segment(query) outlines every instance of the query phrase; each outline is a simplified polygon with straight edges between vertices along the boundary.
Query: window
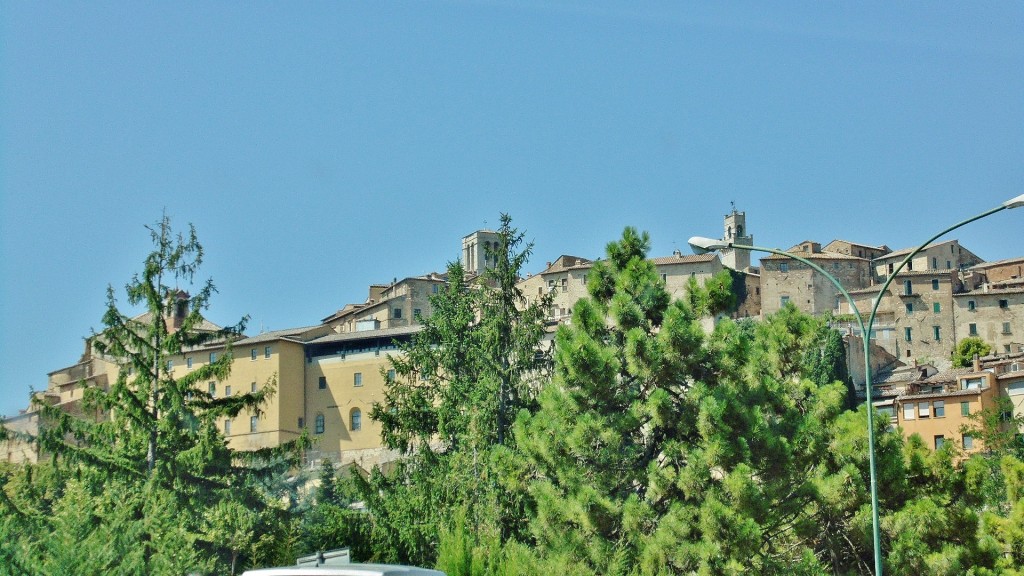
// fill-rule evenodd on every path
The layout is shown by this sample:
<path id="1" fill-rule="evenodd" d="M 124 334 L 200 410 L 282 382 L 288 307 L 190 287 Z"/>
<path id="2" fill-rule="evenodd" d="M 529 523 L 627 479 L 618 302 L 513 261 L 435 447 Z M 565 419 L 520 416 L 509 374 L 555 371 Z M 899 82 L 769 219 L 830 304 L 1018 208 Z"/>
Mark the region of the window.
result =
<path id="1" fill-rule="evenodd" d="M 933 312 L 936 313 L 940 313 L 941 311 L 941 306 L 939 302 L 935 302 L 934 304 L 933 302 Z"/>
<path id="2" fill-rule="evenodd" d="M 940 418 L 945 416 L 945 410 L 944 401 L 940 400 L 933 402 L 934 417 Z"/>
<path id="3" fill-rule="evenodd" d="M 216 352 L 212 352 L 210 353 L 209 354 L 209 362 L 212 363 L 216 362 L 217 356 Z"/>
<path id="4" fill-rule="evenodd" d="M 215 397 L 216 395 L 216 383 L 214 382 L 209 382 L 208 385 L 208 392 L 210 396 Z"/>
<path id="5" fill-rule="evenodd" d="M 166 366 L 166 371 L 169 373 L 173 371 L 174 364 L 173 360 L 168 360 Z"/>
<path id="6" fill-rule="evenodd" d="M 913 260 L 911 260 L 907 262 L 907 264 L 906 269 L 909 271 L 913 271 Z"/>
<path id="7" fill-rule="evenodd" d="M 663 273 L 662 275 L 661 273 L 661 279 L 663 283 L 667 283 L 667 274 Z"/>
<path id="8" fill-rule="evenodd" d="M 915 404 L 909 403 L 903 405 L 903 420 L 913 420 L 915 417 Z"/>
<path id="9" fill-rule="evenodd" d="M 999 308 L 1002 309 L 1007 309 L 1008 307 L 1008 300 L 1004 299 L 1000 299 L 999 302 Z"/>
<path id="10" fill-rule="evenodd" d="M 226 385 L 224 395 L 227 397 L 232 395 L 232 389 L 230 385 Z"/>
<path id="11" fill-rule="evenodd" d="M 250 389 L 251 393 L 256 393 L 257 389 L 257 385 L 255 381 L 254 381 L 252 382 L 251 383 L 251 387 Z"/>
<path id="12" fill-rule="evenodd" d="M 890 275 L 893 273 L 894 269 L 894 263 L 889 263 L 888 266 L 888 274 Z"/>
<path id="13" fill-rule="evenodd" d="M 779 268 L 780 272 L 787 273 L 789 270 L 789 263 L 785 262 L 781 262 L 783 263 L 780 263 Z"/>
<path id="14" fill-rule="evenodd" d="M 437 284 L 433 284 L 432 287 L 432 293 L 434 294 L 438 294 L 439 288 Z"/>
<path id="15" fill-rule="evenodd" d="M 1011 334 L 1010 323 L 1011 322 L 1003 322 L 1002 329 L 1002 334 Z"/>
<path id="16" fill-rule="evenodd" d="M 969 335 L 973 336 L 977 336 L 978 335 L 977 328 L 977 324 L 975 323 L 970 323 L 969 326 Z"/>
<path id="17" fill-rule="evenodd" d="M 389 369 L 387 372 L 387 383 L 391 383 L 395 382 L 396 377 L 396 373 L 394 369 Z"/>
<path id="18" fill-rule="evenodd" d="M 968 300 L 967 303 L 967 307 L 969 311 L 974 311 L 976 308 L 976 302 L 973 300 Z"/>
<path id="19" fill-rule="evenodd" d="M 932 267 L 933 269 L 937 269 L 938 267 L 937 257 L 932 257 Z"/>
<path id="20" fill-rule="evenodd" d="M 786 295 L 780 297 L 780 307 L 785 307 L 790 301 L 790 297 Z"/>
<path id="21" fill-rule="evenodd" d="M 188 369 L 191 369 L 192 367 L 193 361 L 192 357 L 187 357 L 186 360 L 186 365 Z"/>
<path id="22" fill-rule="evenodd" d="M 913 303 L 908 301 L 905 305 L 906 313 L 908 314 L 912 314 L 913 312 Z"/>
<path id="23" fill-rule="evenodd" d="M 323 434 L 325 430 L 325 419 L 323 414 L 318 414 L 315 418 L 315 423 L 314 434 Z"/>
<path id="24" fill-rule="evenodd" d="M 359 371 L 354 374 L 354 386 L 357 387 L 361 387 L 362 385 L 362 375 Z"/>
<path id="25" fill-rule="evenodd" d="M 350 429 L 353 431 L 357 431 L 361 430 L 361 412 L 357 407 L 351 411 L 350 416 Z"/>
<path id="26" fill-rule="evenodd" d="M 251 360 L 253 360 L 253 361 L 257 359 L 257 350 L 256 348 L 252 348 L 250 352 Z"/>
<path id="27" fill-rule="evenodd" d="M 271 347 L 269 346 L 265 346 L 264 351 L 264 358 L 270 358 L 271 356 Z"/>
<path id="28" fill-rule="evenodd" d="M 919 418 L 930 418 L 931 407 L 930 403 L 926 402 L 918 403 L 918 414 Z"/>
<path id="29" fill-rule="evenodd" d="M 966 416 L 970 415 L 970 403 L 968 402 L 960 402 L 961 414 L 962 416 Z"/>
<path id="30" fill-rule="evenodd" d="M 934 447 L 936 450 L 941 449 L 944 444 L 944 436 L 942 435 L 938 435 L 934 436 Z"/>
<path id="31" fill-rule="evenodd" d="M 303 417 L 298 417 L 297 424 L 298 429 L 303 429 L 305 424 L 304 419 Z"/>
<path id="32" fill-rule="evenodd" d="M 257 432 L 258 418 L 258 416 L 251 416 L 250 419 L 250 432 L 253 433 Z"/>
<path id="33" fill-rule="evenodd" d="M 320 376 L 318 379 L 318 388 L 322 390 L 326 389 L 327 387 L 327 381 L 325 376 Z"/>
<path id="34" fill-rule="evenodd" d="M 231 420 L 227 418 L 224 422 L 224 435 L 230 435 L 231 433 Z"/>
<path id="35" fill-rule="evenodd" d="M 561 281 L 561 289 L 562 293 L 567 292 L 567 285 L 568 279 L 566 278 L 562 278 Z"/>
<path id="36" fill-rule="evenodd" d="M 939 290 L 939 280 L 937 279 L 932 279 L 932 290 Z"/>
<path id="37" fill-rule="evenodd" d="M 907 295 L 911 295 L 913 294 L 913 290 L 912 281 L 910 280 L 905 280 L 904 283 L 904 294 Z"/>
<path id="38" fill-rule="evenodd" d="M 413 317 L 416 318 L 421 318 L 422 314 L 422 312 L 420 308 L 415 308 L 413 311 Z"/>
<path id="39" fill-rule="evenodd" d="M 973 449 L 973 436 L 965 434 L 963 437 L 963 449 L 968 450 Z"/>
<path id="40" fill-rule="evenodd" d="M 908 327 L 907 326 L 904 330 L 905 341 L 907 342 L 911 342 L 912 340 L 912 328 Z"/>
<path id="41" fill-rule="evenodd" d="M 961 389 L 966 390 L 980 389 L 982 386 L 983 378 L 977 377 L 979 378 L 971 378 L 965 379 L 961 381 Z"/>
<path id="42" fill-rule="evenodd" d="M 401 319 L 402 317 L 402 312 L 401 308 L 397 308 L 393 309 L 393 318 L 396 319 Z"/>
<path id="43" fill-rule="evenodd" d="M 941 341 L 940 326 L 933 326 L 933 340 L 936 341 Z"/>
<path id="44" fill-rule="evenodd" d="M 951 262 L 952 261 L 948 260 L 946 262 L 946 269 L 951 269 Z"/>

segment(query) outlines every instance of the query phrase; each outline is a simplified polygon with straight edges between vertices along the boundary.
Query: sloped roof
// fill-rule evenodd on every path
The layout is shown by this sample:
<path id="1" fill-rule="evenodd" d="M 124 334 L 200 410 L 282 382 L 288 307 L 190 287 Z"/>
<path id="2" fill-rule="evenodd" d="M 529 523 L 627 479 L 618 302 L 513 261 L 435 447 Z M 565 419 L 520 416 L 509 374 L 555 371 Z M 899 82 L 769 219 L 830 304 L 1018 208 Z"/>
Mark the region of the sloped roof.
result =
<path id="1" fill-rule="evenodd" d="M 710 262 L 717 259 L 717 255 L 710 251 L 709 253 L 697 255 L 691 255 L 675 254 L 670 256 L 650 258 L 650 261 L 656 265 L 684 264 L 691 263 L 697 263 Z"/>
<path id="2" fill-rule="evenodd" d="M 868 261 L 868 259 L 837 252 L 822 252 L 808 253 L 792 250 L 788 252 L 809 260 L 839 260 L 862 261 Z M 761 260 L 791 260 L 791 257 L 775 254 L 769 254 L 762 257 Z"/>
<path id="3" fill-rule="evenodd" d="M 370 338 L 374 338 L 405 335 L 415 333 L 423 329 L 422 325 L 415 325 L 392 328 L 340 333 L 333 333 L 308 341 L 313 344 L 353 341 Z"/>
<path id="4" fill-rule="evenodd" d="M 267 342 L 282 339 L 296 339 L 305 333 L 324 327 L 322 324 L 309 326 L 270 331 L 265 332 L 249 337 L 242 338 L 234 343 L 237 346 Z"/>
<path id="5" fill-rule="evenodd" d="M 989 262 L 983 262 L 970 267 L 969 270 L 982 269 L 988 269 L 1007 265 L 1015 263 L 1024 263 L 1024 256 L 1021 256 Z"/>
<path id="6" fill-rule="evenodd" d="M 917 249 L 917 247 L 912 247 L 893 251 L 879 257 L 874 260 L 887 260 L 889 259 L 903 257 Z M 955 238 L 947 241 L 933 243 L 928 245 L 921 249 L 923 251 L 936 247 L 958 242 Z"/>

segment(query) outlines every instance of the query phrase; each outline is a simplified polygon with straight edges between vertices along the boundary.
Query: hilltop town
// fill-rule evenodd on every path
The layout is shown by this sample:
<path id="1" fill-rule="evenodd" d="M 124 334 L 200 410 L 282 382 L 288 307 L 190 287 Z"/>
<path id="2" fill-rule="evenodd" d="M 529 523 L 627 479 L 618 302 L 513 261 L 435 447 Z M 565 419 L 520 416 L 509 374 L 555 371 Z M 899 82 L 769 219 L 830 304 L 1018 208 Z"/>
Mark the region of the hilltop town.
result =
<path id="1" fill-rule="evenodd" d="M 967 453 L 981 448 L 979 443 L 959 431 L 968 416 L 992 405 L 998 396 L 1010 396 L 1016 415 L 1024 415 L 1024 256 L 987 263 L 954 239 L 935 243 L 918 253 L 880 295 L 877 291 L 911 250 L 837 239 L 824 244 L 806 239 L 785 250 L 818 264 L 841 282 L 864 317 L 879 297 L 877 320 L 870 336 L 874 406 L 908 435 L 919 432 L 931 449 L 955 440 Z M 210 363 L 230 350 L 234 357 L 229 378 L 208 382 L 206 391 L 218 398 L 255 390 L 276 381 L 277 392 L 259 415 L 248 413 L 222 420 L 222 431 L 232 449 L 251 450 L 277 446 L 308 431 L 316 441 L 306 461 L 327 460 L 368 470 L 394 461 L 399 454 L 382 446 L 380 425 L 367 417 L 374 404 L 383 402 L 386 383 L 395 376 L 387 357 L 419 330 L 420 321 L 432 314 L 431 298 L 447 283 L 446 273 L 433 272 L 369 286 L 366 301 L 342 306 L 315 323 L 194 347 L 168 364 L 173 375 L 181 376 Z M 861 334 L 852 319 L 850 305 L 829 280 L 797 260 L 771 254 L 753 265 L 750 251 L 727 249 L 700 255 L 676 253 L 651 259 L 672 298 L 683 297 L 691 280 L 701 283 L 724 270 L 731 270 L 740 300 L 731 317 L 757 319 L 791 305 L 811 315 L 827 315 L 844 337 L 853 393 L 863 401 L 865 389 Z M 543 269 L 520 280 L 517 287 L 532 301 L 550 295 L 549 328 L 572 321 L 573 304 L 587 294 L 586 280 L 595 256 L 560 255 L 545 264 Z M 105 387 L 117 380 L 118 360 L 99 353 L 88 339 L 78 361 L 49 371 L 46 389 L 36 393 L 35 400 L 74 414 L 82 414 L 83 385 Z M 460 261 L 469 276 L 479 275 L 490 266 L 497 235 L 491 230 L 477 230 L 461 239 Z M 992 355 L 975 359 L 971 367 L 954 367 L 950 360 L 958 343 L 966 337 L 979 337 L 992 347 Z M 722 242 L 746 245 L 755 243 L 744 213 L 734 210 L 724 216 Z M 0 455 L 9 462 L 35 462 L 41 458 L 35 445 L 13 437 L 2 444 Z M 40 425 L 38 412 L 32 406 L 3 422 L 7 429 L 31 436 Z"/>

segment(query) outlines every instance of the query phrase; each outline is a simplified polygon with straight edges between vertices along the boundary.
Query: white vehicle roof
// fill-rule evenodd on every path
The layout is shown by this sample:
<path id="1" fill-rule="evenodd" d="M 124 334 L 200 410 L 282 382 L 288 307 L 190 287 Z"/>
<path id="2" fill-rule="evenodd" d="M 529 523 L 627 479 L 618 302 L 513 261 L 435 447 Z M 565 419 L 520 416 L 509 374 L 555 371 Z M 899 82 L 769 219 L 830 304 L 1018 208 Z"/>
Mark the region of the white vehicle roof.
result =
<path id="1" fill-rule="evenodd" d="M 446 576 L 443 572 L 435 570 L 410 566 L 375 564 L 349 564 L 340 566 L 328 567 L 286 567 L 257 569 L 244 572 L 241 576 Z"/>

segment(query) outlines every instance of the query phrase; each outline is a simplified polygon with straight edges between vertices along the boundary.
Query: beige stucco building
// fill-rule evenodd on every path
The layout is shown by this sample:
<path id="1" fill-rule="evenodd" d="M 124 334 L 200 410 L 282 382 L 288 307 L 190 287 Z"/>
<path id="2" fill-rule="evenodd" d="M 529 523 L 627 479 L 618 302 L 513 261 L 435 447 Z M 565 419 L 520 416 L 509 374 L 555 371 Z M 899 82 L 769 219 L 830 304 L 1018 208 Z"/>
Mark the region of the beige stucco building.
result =
<path id="1" fill-rule="evenodd" d="M 1010 400 L 1014 414 L 1019 417 L 1024 416 L 1024 354 L 1017 354 L 992 356 L 976 360 L 973 367 L 952 369 L 912 380 L 895 400 L 892 416 L 894 422 L 907 437 L 917 433 L 931 449 L 937 449 L 947 442 L 953 442 L 967 454 L 984 450 L 982 441 L 965 428 L 979 428 L 978 414 L 983 410 L 997 408 L 997 398 L 1004 397 Z M 1017 429 L 1017 433 L 1024 433 L 1024 429 Z M 1003 426 L 1012 426 L 1011 422 Z"/>

